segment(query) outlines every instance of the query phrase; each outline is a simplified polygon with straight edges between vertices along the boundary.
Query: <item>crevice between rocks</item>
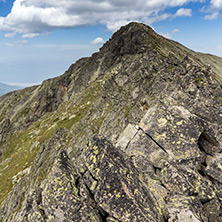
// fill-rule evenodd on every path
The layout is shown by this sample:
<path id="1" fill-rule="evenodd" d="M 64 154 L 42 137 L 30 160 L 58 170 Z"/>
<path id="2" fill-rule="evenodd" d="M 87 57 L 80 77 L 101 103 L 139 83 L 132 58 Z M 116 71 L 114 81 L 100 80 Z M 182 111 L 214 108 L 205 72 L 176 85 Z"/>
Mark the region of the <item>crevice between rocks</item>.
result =
<path id="1" fill-rule="evenodd" d="M 153 165 L 152 164 L 154 171 L 154 172 L 157 176 L 161 170 L 162 169 L 157 167 Z"/>
<path id="2" fill-rule="evenodd" d="M 99 206 L 98 205 L 95 199 L 95 196 L 90 189 L 86 183 L 84 183 L 87 190 L 91 199 L 92 199 L 96 206 L 98 211 L 98 213 L 100 217 L 103 222 L 106 222 L 108 217 L 110 216 L 108 212 L 107 212 Z"/>
<path id="3" fill-rule="evenodd" d="M 80 183 L 80 177 L 78 177 L 75 182 L 75 187 L 78 188 Z"/>
<path id="4" fill-rule="evenodd" d="M 152 138 L 153 137 L 148 134 L 149 133 L 144 132 L 146 136 L 148 136 L 156 145 L 166 153 L 168 154 L 168 153 L 164 147 L 159 144 L 156 140 Z"/>
<path id="5" fill-rule="evenodd" d="M 138 129 L 134 136 L 133 135 L 132 139 L 129 140 L 125 148 L 125 152 L 127 150 L 129 145 L 131 142 L 132 140 L 133 142 L 133 140 L 137 135 L 140 129 Z"/>
<path id="6" fill-rule="evenodd" d="M 46 221 L 48 220 L 48 218 L 44 209 L 42 205 L 42 189 L 41 188 L 37 191 L 36 196 L 36 202 L 39 207 L 39 211 L 45 222 Z"/>
<path id="7" fill-rule="evenodd" d="M 203 167 L 203 164 L 201 164 L 201 169 L 198 170 L 198 172 L 201 176 L 206 177 L 206 175 L 205 171 Z"/>
<path id="8" fill-rule="evenodd" d="M 164 221 L 164 222 L 168 222 L 169 220 L 169 218 L 167 217 L 163 217 Z"/>
<path id="9" fill-rule="evenodd" d="M 153 140 L 153 137 L 146 132 L 140 127 L 138 127 L 138 131 L 133 138 L 136 136 L 140 129 L 148 138 L 149 138 L 161 149 L 166 153 L 169 155 L 169 154 L 164 147 L 159 144 L 154 138 Z M 132 140 L 129 141 L 129 142 L 130 143 Z"/>
<path id="10" fill-rule="evenodd" d="M 202 135 L 202 132 L 198 140 L 198 145 L 197 143 L 199 150 L 200 148 L 200 151 L 206 155 L 208 155 L 212 156 L 210 153 L 206 152 L 206 151 L 201 145 L 200 141 L 202 138 L 201 139 Z"/>
<path id="11" fill-rule="evenodd" d="M 203 142 L 204 140 L 208 142 L 209 143 L 213 144 L 214 146 L 218 146 L 218 145 L 215 140 L 214 142 L 212 138 L 211 140 L 211 137 L 207 134 L 205 128 L 202 133 L 200 135 L 198 139 L 197 145 L 200 151 L 204 156 L 204 160 L 200 163 L 200 169 L 198 170 L 199 174 L 206 178 L 206 177 L 210 180 L 212 181 L 212 178 L 207 175 L 205 171 L 205 170 L 207 166 L 206 157 L 207 155 L 211 156 L 213 155 L 209 153 L 202 147 L 201 142 L 201 141 Z"/>

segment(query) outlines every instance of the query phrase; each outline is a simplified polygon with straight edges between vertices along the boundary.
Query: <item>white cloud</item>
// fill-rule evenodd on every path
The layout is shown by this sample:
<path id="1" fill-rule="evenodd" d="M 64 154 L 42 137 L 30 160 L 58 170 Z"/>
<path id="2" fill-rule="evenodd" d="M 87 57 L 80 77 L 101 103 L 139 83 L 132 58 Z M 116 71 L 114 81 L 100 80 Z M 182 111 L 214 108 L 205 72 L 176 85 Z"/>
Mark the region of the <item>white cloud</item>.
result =
<path id="1" fill-rule="evenodd" d="M 209 15 L 207 15 L 203 18 L 206 20 L 214 20 L 218 18 L 219 14 L 219 12 L 215 12 Z"/>
<path id="2" fill-rule="evenodd" d="M 162 35 L 166 38 L 171 39 L 175 33 L 179 32 L 179 29 L 175 29 L 170 33 L 159 33 Z"/>
<path id="3" fill-rule="evenodd" d="M 103 38 L 99 37 L 90 42 L 90 44 L 97 45 L 105 43 L 104 42 Z"/>
<path id="4" fill-rule="evenodd" d="M 32 83 L 27 83 L 15 82 L 17 83 L 11 82 L 6 82 L 5 84 L 12 86 L 23 87 L 28 87 L 36 85 L 40 85 L 41 83 L 42 82 Z"/>
<path id="5" fill-rule="evenodd" d="M 172 18 L 173 17 L 172 14 L 166 13 L 161 14 L 157 13 L 152 13 L 150 16 L 142 19 L 143 22 L 149 25 L 152 25 L 152 23 L 165 20 L 169 18 Z"/>
<path id="6" fill-rule="evenodd" d="M 180 31 L 178 30 L 180 29 L 174 29 L 172 32 L 172 34 L 174 34 Z"/>
<path id="7" fill-rule="evenodd" d="M 5 17 L 0 17 L 0 30 L 6 30 L 23 34 L 33 36 L 33 33 L 43 33 L 58 28 L 76 27 L 86 25 L 105 24 L 109 30 L 114 31 L 123 25 L 124 25 L 130 21 L 148 21 L 151 23 L 159 19 L 159 16 L 166 19 L 168 14 L 164 13 L 164 9 L 171 7 L 182 6 L 190 2 L 200 2 L 203 0 L 141 0 L 137 1 L 133 0 L 62 0 L 59 1 L 55 0 L 15 0 L 11 12 Z M 191 16 L 191 11 L 188 9 L 182 9 L 178 11 L 177 16 Z"/>
<path id="8" fill-rule="evenodd" d="M 123 20 L 115 21 L 110 20 L 112 21 L 108 21 L 107 20 L 106 25 L 108 29 L 109 30 L 113 32 L 117 31 L 120 27 L 126 25 L 132 21 Z"/>
<path id="9" fill-rule="evenodd" d="M 20 37 L 25 38 L 32 38 L 36 37 L 40 35 L 39 33 L 26 33 L 28 34 L 24 34 Z"/>
<path id="10" fill-rule="evenodd" d="M 15 42 L 9 43 L 4 44 L 7 46 L 21 46 L 25 45 L 29 43 L 27 40 L 20 40 Z"/>
<path id="11" fill-rule="evenodd" d="M 219 16 L 219 12 L 222 8 L 222 0 L 210 0 L 210 5 L 207 7 L 203 7 L 201 10 L 201 12 L 207 13 L 209 14 L 205 16 L 204 19 L 207 20 L 216 20 Z"/>
<path id="12" fill-rule="evenodd" d="M 178 9 L 175 15 L 177 17 L 186 16 L 191 17 L 192 15 L 192 9 L 185 8 L 181 8 L 179 9 Z"/>
<path id="13" fill-rule="evenodd" d="M 4 34 L 4 37 L 8 38 L 12 38 L 16 36 L 18 34 L 15 32 L 10 32 L 12 33 L 8 33 Z"/>
<path id="14" fill-rule="evenodd" d="M 211 7 L 217 9 L 221 9 L 222 7 L 222 0 L 211 0 L 210 3 L 211 3 Z"/>

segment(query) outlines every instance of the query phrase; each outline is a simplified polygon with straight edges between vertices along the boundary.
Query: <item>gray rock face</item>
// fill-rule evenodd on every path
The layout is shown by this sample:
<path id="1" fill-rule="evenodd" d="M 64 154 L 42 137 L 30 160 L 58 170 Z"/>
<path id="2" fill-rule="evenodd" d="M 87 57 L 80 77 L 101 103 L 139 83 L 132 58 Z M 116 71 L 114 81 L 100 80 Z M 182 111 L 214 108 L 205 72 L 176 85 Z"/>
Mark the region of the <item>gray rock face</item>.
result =
<path id="1" fill-rule="evenodd" d="M 0 221 L 26 221 L 30 222 L 43 221 L 94 221 L 125 222 L 129 221 L 178 222 L 222 222 L 222 148 L 222 92 L 221 85 L 213 80 L 218 69 L 211 70 L 200 61 L 196 59 L 198 55 L 181 46 L 158 35 L 150 28 L 142 24 L 132 23 L 121 29 L 96 53 L 89 58 L 82 59 L 73 65 L 60 77 L 46 81 L 41 85 L 6 95 L 0 98 L 0 181 L 5 181 L 0 184 Z"/>
<path id="2" fill-rule="evenodd" d="M 206 169 L 206 173 L 210 176 L 212 177 L 221 183 L 222 183 L 222 154 L 220 153 L 216 153 L 214 157 L 212 157 Z"/>

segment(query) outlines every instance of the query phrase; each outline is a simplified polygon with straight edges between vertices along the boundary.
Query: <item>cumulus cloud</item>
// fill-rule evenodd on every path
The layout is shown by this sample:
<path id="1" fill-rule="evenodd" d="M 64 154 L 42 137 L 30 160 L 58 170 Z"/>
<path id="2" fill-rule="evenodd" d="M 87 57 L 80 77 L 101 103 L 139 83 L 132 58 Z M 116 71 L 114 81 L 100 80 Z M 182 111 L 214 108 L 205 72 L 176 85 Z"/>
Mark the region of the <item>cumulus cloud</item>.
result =
<path id="1" fill-rule="evenodd" d="M 103 44 L 104 42 L 103 38 L 99 37 L 90 42 L 90 44 L 95 45 Z"/>
<path id="2" fill-rule="evenodd" d="M 192 15 L 192 9 L 185 8 L 181 8 L 179 9 L 178 9 L 175 15 L 177 17 L 186 16 L 191 17 Z"/>
<path id="3" fill-rule="evenodd" d="M 222 7 L 222 0 L 211 0 L 211 7 L 217 9 L 221 9 Z"/>
<path id="4" fill-rule="evenodd" d="M 209 7 L 203 7 L 201 10 L 202 12 L 207 13 L 209 14 L 205 16 L 204 19 L 207 20 L 214 20 L 218 18 L 219 17 L 219 13 L 222 8 L 222 0 L 210 0 L 210 4 Z"/>
<path id="5" fill-rule="evenodd" d="M 170 33 L 161 33 L 161 35 L 162 35 L 166 38 L 171 39 L 175 33 L 179 32 L 179 29 L 175 29 Z"/>
<path id="6" fill-rule="evenodd" d="M 219 14 L 219 12 L 215 12 L 209 15 L 207 15 L 203 18 L 206 20 L 214 20 L 218 18 Z"/>
<path id="7" fill-rule="evenodd" d="M 171 7 L 179 7 L 191 2 L 200 2 L 203 0 L 140 0 L 138 1 L 132 0 L 59 0 L 61 1 L 54 0 L 15 0 L 11 12 L 5 17 L 0 17 L 0 30 L 6 30 L 23 34 L 30 37 L 34 37 L 38 34 L 44 32 L 59 28 L 77 27 L 78 26 L 88 25 L 105 24 L 109 30 L 114 31 L 121 26 L 126 24 L 130 21 L 147 21 L 150 23 L 154 22 L 162 16 L 162 20 L 168 18 L 168 14 L 164 13 L 164 9 Z M 182 9 L 177 12 L 177 16 L 191 16 L 191 11 L 188 9 Z M 213 0 L 215 5 L 218 5 L 217 0 Z"/>

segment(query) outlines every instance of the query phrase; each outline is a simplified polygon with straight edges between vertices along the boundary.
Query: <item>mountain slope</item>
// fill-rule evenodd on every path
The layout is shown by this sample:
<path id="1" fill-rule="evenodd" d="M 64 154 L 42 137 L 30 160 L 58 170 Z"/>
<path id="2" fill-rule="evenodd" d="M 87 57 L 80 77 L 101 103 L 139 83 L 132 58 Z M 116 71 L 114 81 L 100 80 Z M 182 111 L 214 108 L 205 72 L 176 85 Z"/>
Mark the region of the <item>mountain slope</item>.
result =
<path id="1" fill-rule="evenodd" d="M 0 96 L 1 96 L 9 92 L 14 91 L 20 89 L 19 87 L 7 85 L 7 84 L 0 83 Z"/>
<path id="2" fill-rule="evenodd" d="M 0 159 L 0 198 L 1 204 L 0 217 L 2 221 L 203 221 L 221 221 L 222 180 L 221 175 L 222 111 L 221 107 L 222 97 L 221 87 L 215 80 L 220 81 L 220 63 L 215 65 L 213 58 L 220 62 L 220 58 L 199 54 L 158 35 L 148 26 L 136 23 L 131 23 L 115 33 L 112 37 L 100 50 L 89 58 L 84 58 L 76 62 L 62 75 L 56 78 L 44 81 L 43 84 L 5 95 L 0 98 Z M 203 63 L 208 60 L 211 67 Z"/>

